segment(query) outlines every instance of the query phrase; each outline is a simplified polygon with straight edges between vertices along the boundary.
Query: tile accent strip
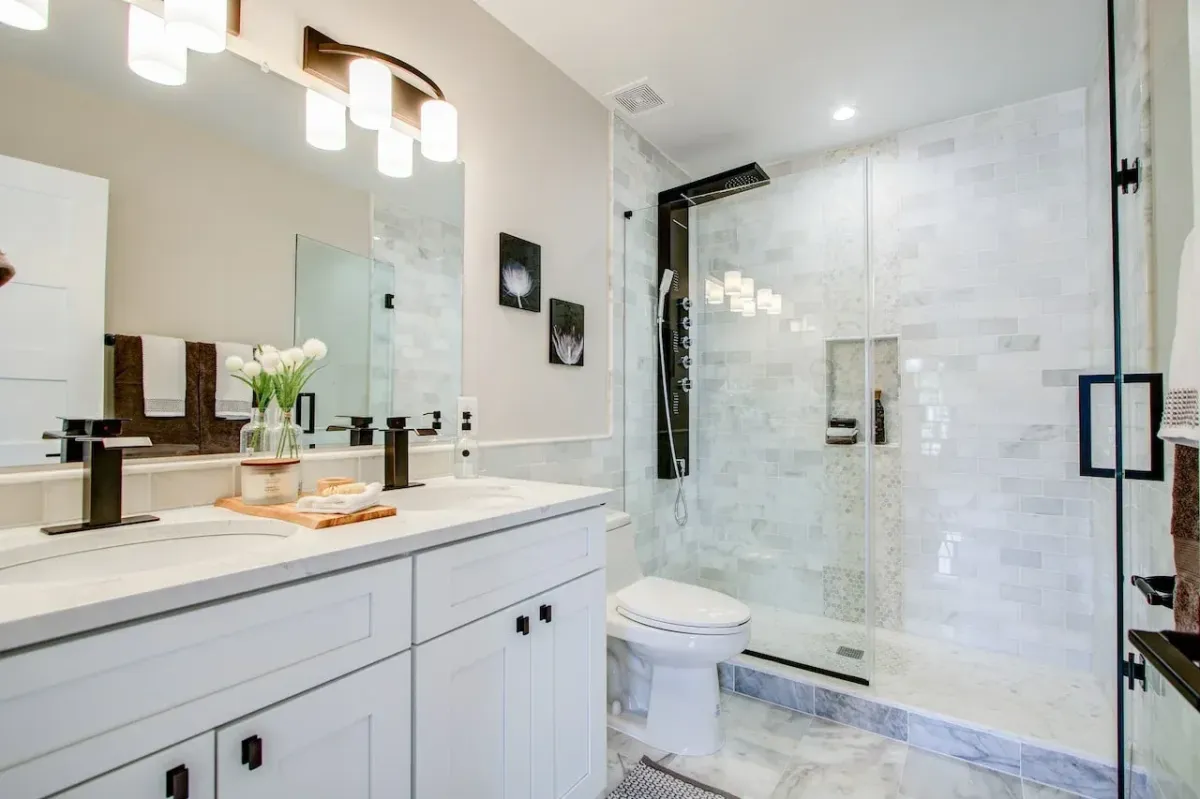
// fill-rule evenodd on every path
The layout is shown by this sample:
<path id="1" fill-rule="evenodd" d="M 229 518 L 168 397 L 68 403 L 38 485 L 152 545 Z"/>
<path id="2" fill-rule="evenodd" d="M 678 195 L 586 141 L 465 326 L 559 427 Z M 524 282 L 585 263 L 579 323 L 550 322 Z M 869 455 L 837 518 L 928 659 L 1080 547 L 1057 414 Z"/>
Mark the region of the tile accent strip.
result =
<path id="1" fill-rule="evenodd" d="M 1077 794 L 1086 799 L 1116 799 L 1116 768 L 1111 765 L 984 730 L 911 711 L 794 678 L 763 671 L 738 663 L 720 663 L 718 673 L 722 689 L 875 733 L 923 749 L 963 760 L 988 769 L 1017 776 Z M 1141 799 L 1150 796 L 1146 774 L 1135 774 L 1135 796 Z"/>

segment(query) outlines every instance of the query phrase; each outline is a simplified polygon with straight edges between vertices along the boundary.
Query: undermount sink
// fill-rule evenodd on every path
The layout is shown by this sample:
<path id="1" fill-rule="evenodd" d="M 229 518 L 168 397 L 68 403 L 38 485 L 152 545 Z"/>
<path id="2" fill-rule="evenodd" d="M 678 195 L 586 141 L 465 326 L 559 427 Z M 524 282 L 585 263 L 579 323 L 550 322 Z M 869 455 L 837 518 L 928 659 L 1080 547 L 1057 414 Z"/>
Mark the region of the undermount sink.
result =
<path id="1" fill-rule="evenodd" d="M 113 577 L 248 553 L 277 546 L 300 529 L 282 521 L 248 519 L 180 523 L 157 523 L 74 533 L 23 547 L 0 551 L 0 586 L 25 584 L 82 581 Z"/>
<path id="2" fill-rule="evenodd" d="M 521 504 L 524 500 L 511 486 L 479 486 L 463 480 L 463 484 L 417 487 L 385 494 L 386 500 L 400 511 L 423 511 L 432 512 L 461 509 L 467 506 L 482 509 L 496 509 Z"/>

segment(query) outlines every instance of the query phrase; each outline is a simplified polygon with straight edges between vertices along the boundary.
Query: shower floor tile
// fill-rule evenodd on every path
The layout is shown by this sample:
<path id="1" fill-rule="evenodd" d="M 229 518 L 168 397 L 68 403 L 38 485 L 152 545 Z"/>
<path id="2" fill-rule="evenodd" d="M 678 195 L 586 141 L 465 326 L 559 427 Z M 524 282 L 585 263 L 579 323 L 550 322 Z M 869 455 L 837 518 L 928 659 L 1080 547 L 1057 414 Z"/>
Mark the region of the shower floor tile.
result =
<path id="1" fill-rule="evenodd" d="M 798 677 L 809 682 L 834 685 L 840 690 L 1019 737 L 1043 742 L 1055 748 L 1072 750 L 1092 758 L 1115 762 L 1116 721 L 1113 701 L 1093 674 L 1056 668 L 1005 655 L 890 630 L 876 630 L 873 652 L 862 626 L 752 603 L 752 650 L 843 673 L 866 678 L 874 660 L 874 671 L 869 688 L 754 658 L 755 668 Z M 836 654 L 840 647 L 866 650 L 862 660 Z"/>

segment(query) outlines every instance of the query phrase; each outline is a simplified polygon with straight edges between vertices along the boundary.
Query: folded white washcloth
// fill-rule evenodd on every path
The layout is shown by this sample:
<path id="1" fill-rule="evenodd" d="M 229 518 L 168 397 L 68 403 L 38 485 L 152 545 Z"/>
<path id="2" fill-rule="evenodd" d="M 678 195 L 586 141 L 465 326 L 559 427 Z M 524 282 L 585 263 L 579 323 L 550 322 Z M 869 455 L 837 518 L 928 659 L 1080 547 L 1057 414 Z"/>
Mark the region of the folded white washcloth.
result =
<path id="1" fill-rule="evenodd" d="M 344 515 L 357 512 L 377 505 L 383 491 L 382 483 L 372 483 L 367 486 L 365 491 L 361 494 L 337 495 L 322 497 L 313 495 L 300 498 L 296 504 L 296 510 L 305 512 Z"/>
<path id="2" fill-rule="evenodd" d="M 1167 394 L 1163 422 L 1158 434 L 1163 440 L 1179 445 L 1200 448 L 1200 347 L 1200 316 L 1195 305 L 1200 297 L 1200 270 L 1197 235 L 1194 228 L 1186 240 L 1181 258 L 1176 319 L 1167 384 Z"/>
<path id="3" fill-rule="evenodd" d="M 249 386 L 234 377 L 224 365 L 229 356 L 236 356 L 247 362 L 253 360 L 253 346 L 234 343 L 216 342 L 216 375 L 215 417 L 227 420 L 248 420 L 251 416 L 253 392 Z"/>
<path id="4" fill-rule="evenodd" d="M 851 428 L 829 427 L 826 434 L 827 439 L 846 439 L 855 437 L 858 433 L 857 428 Z"/>
<path id="5" fill-rule="evenodd" d="M 186 344 L 180 339 L 155 336 L 142 336 L 144 413 L 147 417 L 162 418 L 182 417 L 186 415 Z"/>

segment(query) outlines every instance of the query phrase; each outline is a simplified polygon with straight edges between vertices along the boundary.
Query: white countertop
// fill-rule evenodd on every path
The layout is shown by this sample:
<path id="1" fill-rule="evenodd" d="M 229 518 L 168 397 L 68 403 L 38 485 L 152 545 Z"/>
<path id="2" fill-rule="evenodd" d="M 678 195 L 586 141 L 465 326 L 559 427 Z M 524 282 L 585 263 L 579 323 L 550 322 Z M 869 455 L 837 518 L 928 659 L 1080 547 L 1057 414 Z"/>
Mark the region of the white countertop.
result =
<path id="1" fill-rule="evenodd" d="M 383 502 L 398 508 L 397 516 L 320 530 L 301 528 L 272 548 L 168 567 L 69 582 L 0 584 L 0 653 L 192 606 L 277 586 L 317 575 L 372 563 L 605 504 L 611 490 L 498 478 L 457 481 L 450 477 L 425 481 L 427 487 L 437 490 L 422 497 L 422 487 L 384 493 Z M 161 522 L 145 525 L 252 518 L 211 506 L 159 512 Z M 502 503 L 466 500 L 453 507 L 430 507 L 429 498 L 460 488 L 502 491 L 507 499 Z M 0 530 L 0 552 L 46 541 L 48 537 L 35 527 Z M 102 536 L 106 531 L 72 533 L 68 536 Z"/>

